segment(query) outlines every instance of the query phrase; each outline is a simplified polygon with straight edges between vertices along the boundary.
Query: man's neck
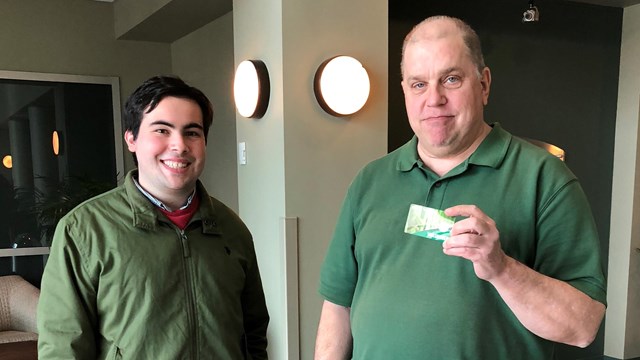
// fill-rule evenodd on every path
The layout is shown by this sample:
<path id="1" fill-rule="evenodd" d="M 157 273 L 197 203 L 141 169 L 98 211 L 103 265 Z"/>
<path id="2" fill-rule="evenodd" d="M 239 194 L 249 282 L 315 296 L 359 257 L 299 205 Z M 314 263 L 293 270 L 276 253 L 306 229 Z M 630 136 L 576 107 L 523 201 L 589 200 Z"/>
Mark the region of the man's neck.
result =
<path id="1" fill-rule="evenodd" d="M 418 142 L 418 154 L 425 166 L 426 166 L 440 177 L 443 176 L 469 158 L 476 150 L 492 129 L 489 125 L 482 127 L 476 139 L 467 148 L 460 152 L 447 156 L 435 156 L 427 153 L 421 148 Z"/>
<path id="2" fill-rule="evenodd" d="M 191 196 L 195 193 L 193 192 L 186 197 L 180 196 L 182 197 L 176 197 L 176 199 L 174 200 L 162 200 L 162 202 L 169 211 L 174 211 L 186 208 L 189 204 L 192 198 Z"/>
<path id="3" fill-rule="evenodd" d="M 144 196 L 148 198 L 153 204 L 159 207 L 168 211 L 173 211 L 185 208 L 190 204 L 195 194 L 195 188 L 185 195 L 185 194 L 169 197 L 165 197 L 161 198 L 145 190 L 138 180 L 134 178 L 134 183 Z"/>

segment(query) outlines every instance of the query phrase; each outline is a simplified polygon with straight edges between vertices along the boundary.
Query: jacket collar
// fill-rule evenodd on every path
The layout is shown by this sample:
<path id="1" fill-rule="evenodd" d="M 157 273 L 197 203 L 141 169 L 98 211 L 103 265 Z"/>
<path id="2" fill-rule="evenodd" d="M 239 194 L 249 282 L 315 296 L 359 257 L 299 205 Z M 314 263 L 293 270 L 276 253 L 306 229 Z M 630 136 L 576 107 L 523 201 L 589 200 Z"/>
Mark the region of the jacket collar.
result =
<path id="1" fill-rule="evenodd" d="M 144 229 L 151 230 L 156 230 L 161 216 L 164 220 L 164 215 L 161 215 L 154 204 L 145 197 L 136 186 L 133 179 L 137 176 L 138 170 L 135 169 L 128 172 L 125 178 L 123 185 L 132 211 L 133 219 L 133 226 Z M 196 184 L 196 193 L 200 198 L 200 205 L 198 211 L 194 215 L 191 221 L 201 220 L 203 233 L 210 234 L 221 234 L 221 230 L 218 225 L 215 207 L 213 202 L 199 179 Z"/>

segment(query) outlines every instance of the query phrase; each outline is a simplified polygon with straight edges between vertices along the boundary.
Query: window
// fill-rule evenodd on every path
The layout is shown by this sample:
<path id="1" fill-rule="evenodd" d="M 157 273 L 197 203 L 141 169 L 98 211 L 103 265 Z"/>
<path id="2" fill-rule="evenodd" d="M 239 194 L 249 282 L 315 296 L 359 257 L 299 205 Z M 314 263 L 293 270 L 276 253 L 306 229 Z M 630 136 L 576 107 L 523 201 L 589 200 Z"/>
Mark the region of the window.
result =
<path id="1" fill-rule="evenodd" d="M 88 198 L 116 186 L 124 171 L 120 117 L 118 78 L 0 71 L 0 178 L 0 275 L 16 273 L 35 284 L 39 284 L 43 266 L 53 233 L 57 221 L 73 207 Z"/>

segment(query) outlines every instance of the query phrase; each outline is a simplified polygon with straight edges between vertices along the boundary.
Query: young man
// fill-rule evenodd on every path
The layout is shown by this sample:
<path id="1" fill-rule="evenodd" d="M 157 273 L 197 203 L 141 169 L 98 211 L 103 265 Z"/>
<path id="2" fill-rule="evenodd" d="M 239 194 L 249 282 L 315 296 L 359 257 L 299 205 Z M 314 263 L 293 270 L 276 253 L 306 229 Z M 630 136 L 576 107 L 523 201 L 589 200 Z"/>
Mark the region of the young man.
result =
<path id="1" fill-rule="evenodd" d="M 586 197 L 575 177 L 559 159 L 507 133 L 499 124 L 487 125 L 482 112 L 489 98 L 491 71 L 485 66 L 478 37 L 470 27 L 459 19 L 439 16 L 424 20 L 407 35 L 403 48 L 402 83 L 409 122 L 416 136 L 396 151 L 367 165 L 350 185 L 321 273 L 320 294 L 325 298 L 316 341 L 316 359 L 528 359 L 553 359 L 555 341 L 583 347 L 593 341 L 604 314 L 606 296 L 597 233 Z M 430 239 L 405 228 L 414 208 L 428 213 L 426 207 L 436 209 L 457 220 L 444 242 Z"/>
<path id="2" fill-rule="evenodd" d="M 83 203 L 64 217 L 57 226 L 43 279 L 38 311 L 39 357 L 45 359 L 109 359 L 113 358 L 146 359 L 267 359 L 266 331 L 269 320 L 251 235 L 245 225 L 233 211 L 208 194 L 198 179 L 204 168 L 206 138 L 213 116 L 211 104 L 204 94 L 175 77 L 161 76 L 146 80 L 129 98 L 124 107 L 125 140 L 138 168 L 128 173 L 123 185 Z"/>

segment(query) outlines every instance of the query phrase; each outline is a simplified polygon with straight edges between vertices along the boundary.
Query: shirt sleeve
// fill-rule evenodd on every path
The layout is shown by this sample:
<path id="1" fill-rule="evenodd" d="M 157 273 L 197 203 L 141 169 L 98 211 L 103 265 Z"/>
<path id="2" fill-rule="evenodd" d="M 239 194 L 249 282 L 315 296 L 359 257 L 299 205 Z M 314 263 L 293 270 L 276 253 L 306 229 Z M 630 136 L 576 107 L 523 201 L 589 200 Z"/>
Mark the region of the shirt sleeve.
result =
<path id="1" fill-rule="evenodd" d="M 356 237 L 351 197 L 353 189 L 353 184 L 346 196 L 341 209 L 333 237 L 322 265 L 320 277 L 319 292 L 322 297 L 335 304 L 347 307 L 351 306 L 357 282 L 358 270 L 357 261 L 355 257 L 355 249 Z"/>
<path id="2" fill-rule="evenodd" d="M 556 191 L 550 199 L 540 209 L 538 223 L 538 243 L 534 268 L 541 273 L 566 282 L 589 296 L 593 299 L 606 305 L 606 281 L 604 276 L 599 237 L 598 233 L 588 201 L 578 181 L 574 179 Z"/>
<path id="3" fill-rule="evenodd" d="M 95 329 L 97 324 L 95 288 L 82 263 L 85 258 L 78 247 L 71 228 L 63 218 L 57 226 L 52 243 L 50 254 L 42 278 L 37 320 L 39 333 L 38 344 L 39 359 L 96 359 L 96 348 Z"/>

